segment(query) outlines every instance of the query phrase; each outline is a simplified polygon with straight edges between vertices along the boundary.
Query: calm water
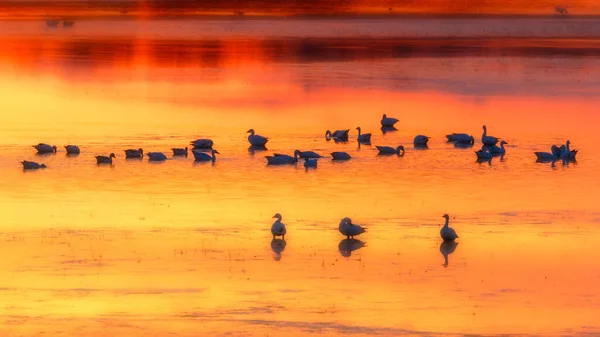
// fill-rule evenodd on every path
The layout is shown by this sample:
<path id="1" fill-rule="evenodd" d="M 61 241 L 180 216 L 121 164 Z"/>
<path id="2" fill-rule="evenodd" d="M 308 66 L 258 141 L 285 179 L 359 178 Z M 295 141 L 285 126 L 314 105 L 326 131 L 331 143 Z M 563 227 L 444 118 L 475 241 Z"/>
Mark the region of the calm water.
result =
<path id="1" fill-rule="evenodd" d="M 308 335 L 565 335 L 598 334 L 600 237 L 598 132 L 599 46 L 593 20 L 530 20 L 398 22 L 341 20 L 331 22 L 305 21 L 103 21 L 77 22 L 73 30 L 48 30 L 39 22 L 0 22 L 0 198 L 3 216 L 0 238 L 0 333 L 13 336 L 89 336 Z M 143 160 L 124 160 L 124 148 L 169 152 L 200 137 L 212 138 L 221 154 L 214 165 L 194 162 L 192 155 L 156 164 Z M 457 149 L 444 141 L 448 132 L 468 132 L 480 140 L 483 123 L 491 134 L 509 142 L 505 158 L 477 164 L 473 149 Z M 343 164 L 322 158 L 316 171 L 297 166 L 267 167 L 264 156 L 272 152 L 291 153 L 296 149 L 321 152 L 347 151 L 355 158 Z M 579 152 L 579 162 L 566 166 L 535 163 L 534 151 L 544 151 L 569 139 Z M 341 218 L 348 216 L 369 228 L 359 244 L 349 245 L 336 229 Z M 40 142 L 61 145 L 79 144 L 83 154 L 37 156 L 31 146 Z M 451 214 L 451 223 L 460 236 L 457 246 L 442 246 L 439 233 L 443 213 Z M 281 213 L 288 228 L 286 243 L 271 241 L 272 214 Z M 269 138 L 268 151 L 249 151 L 245 131 L 250 128 Z M 340 144 L 324 140 L 325 129 L 351 129 L 351 142 Z M 406 146 L 405 157 L 377 157 L 374 145 Z M 399 118 L 398 131 L 383 134 L 378 123 L 383 113 Z M 36 172 L 22 172 L 20 160 L 44 162 L 50 168 Z M 372 146 L 356 145 L 356 126 L 373 134 Z M 412 140 L 418 134 L 432 136 L 428 150 L 413 149 Z M 114 166 L 97 167 L 94 155 L 116 153 Z M 345 34 L 336 36 L 332 24 Z"/>

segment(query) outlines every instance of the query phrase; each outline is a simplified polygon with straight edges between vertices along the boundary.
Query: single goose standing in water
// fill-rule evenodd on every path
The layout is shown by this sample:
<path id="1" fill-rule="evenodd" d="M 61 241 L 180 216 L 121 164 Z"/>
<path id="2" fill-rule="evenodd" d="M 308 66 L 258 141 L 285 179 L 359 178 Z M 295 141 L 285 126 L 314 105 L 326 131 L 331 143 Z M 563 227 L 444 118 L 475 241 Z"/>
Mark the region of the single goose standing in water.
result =
<path id="1" fill-rule="evenodd" d="M 305 151 L 295 150 L 294 155 L 296 156 L 297 154 L 299 158 L 303 158 L 303 159 L 307 158 L 312 159 L 317 158 L 321 158 L 322 156 L 315 152 L 311 151 Z"/>
<path id="2" fill-rule="evenodd" d="M 283 240 L 285 240 L 286 228 L 285 224 L 281 223 L 282 217 L 279 213 L 277 213 L 271 218 L 275 218 L 277 219 L 273 224 L 271 228 L 271 232 L 273 236 L 274 240 L 277 236 L 281 236 Z"/>
<path id="3" fill-rule="evenodd" d="M 67 145 L 63 147 L 66 149 L 67 154 L 71 154 L 72 155 L 76 154 L 80 154 L 80 150 L 78 146 L 74 145 Z"/>
<path id="4" fill-rule="evenodd" d="M 379 150 L 378 155 L 391 155 L 396 154 L 399 156 L 404 156 L 405 152 L 404 146 L 400 145 L 395 150 L 393 147 L 387 146 L 376 146 L 378 152 Z"/>
<path id="5" fill-rule="evenodd" d="M 249 142 L 252 146 L 265 146 L 269 139 L 267 137 L 259 136 L 261 135 L 256 135 L 254 129 L 250 129 L 246 132 L 251 134 L 247 137 Z"/>
<path id="6" fill-rule="evenodd" d="M 414 139 L 414 146 L 425 146 L 427 145 L 430 138 L 430 137 L 422 135 L 417 135 Z"/>
<path id="7" fill-rule="evenodd" d="M 448 214 L 444 214 L 443 216 L 446 220 L 444 225 L 440 231 L 440 235 L 443 240 L 446 241 L 453 241 L 457 238 L 459 238 L 454 229 L 448 226 L 449 222 L 449 216 Z"/>
<path id="8" fill-rule="evenodd" d="M 381 121 L 382 128 L 383 127 L 394 127 L 394 126 L 398 121 L 398 119 L 390 117 L 386 117 L 388 116 L 385 114 L 383 114 Z"/>
<path id="9" fill-rule="evenodd" d="M 350 129 L 346 129 L 348 130 L 337 130 L 332 133 L 330 130 L 326 130 L 325 136 L 327 141 L 333 139 L 337 141 L 347 141 L 348 139 Z"/>
<path id="10" fill-rule="evenodd" d="M 146 154 L 149 159 L 149 161 L 163 161 L 167 160 L 167 156 L 164 153 L 160 152 L 150 152 Z"/>
<path id="11" fill-rule="evenodd" d="M 499 140 L 499 138 L 487 135 L 487 129 L 486 125 L 483 125 L 482 143 L 485 145 L 492 146 L 497 144 Z"/>
<path id="12" fill-rule="evenodd" d="M 483 147 L 481 150 L 475 151 L 476 155 L 478 160 L 491 160 L 493 156 L 492 154 L 487 147 Z"/>
<path id="13" fill-rule="evenodd" d="M 55 153 L 57 152 L 57 148 L 56 146 L 52 146 L 44 143 L 40 143 L 37 145 L 32 146 L 37 150 L 38 154 L 42 154 Z"/>
<path id="14" fill-rule="evenodd" d="M 468 144 L 474 144 L 474 137 L 471 135 L 464 133 L 451 133 L 453 134 L 446 135 L 448 142 L 452 142 Z"/>
<path id="15" fill-rule="evenodd" d="M 366 232 L 366 229 L 359 225 L 353 224 L 350 218 L 346 217 L 347 218 L 343 218 L 339 224 L 339 228 L 338 228 L 341 234 L 345 236 L 349 239 L 353 239 L 354 237 L 363 233 Z"/>
<path id="16" fill-rule="evenodd" d="M 187 157 L 188 155 L 188 147 L 184 147 L 186 148 L 172 148 L 173 154 L 175 156 L 183 156 Z"/>
<path id="17" fill-rule="evenodd" d="M 212 161 L 213 163 L 216 161 L 216 157 L 215 154 L 220 154 L 217 150 L 213 149 L 211 152 L 211 155 L 208 154 L 203 152 L 196 151 L 192 151 L 193 155 L 194 155 L 195 161 L 204 161 L 204 162 L 208 161 Z"/>
<path id="18" fill-rule="evenodd" d="M 96 156 L 97 164 L 112 164 L 112 159 L 116 157 L 114 153 L 112 153 L 108 156 Z"/>
<path id="19" fill-rule="evenodd" d="M 212 149 L 212 148 L 214 144 L 212 140 L 208 139 L 197 139 L 195 140 L 190 142 L 190 145 L 192 145 L 194 149 Z"/>
<path id="20" fill-rule="evenodd" d="M 34 162 L 26 161 L 22 161 L 23 169 L 26 170 L 34 170 L 38 169 L 47 168 L 45 164 L 41 164 Z"/>
<path id="21" fill-rule="evenodd" d="M 348 153 L 344 152 L 332 152 L 331 155 L 333 158 L 333 160 L 339 161 L 350 160 L 351 158 L 351 157 Z"/>
<path id="22" fill-rule="evenodd" d="M 311 168 L 317 168 L 318 164 L 318 159 L 314 158 L 304 158 L 305 160 L 304 164 L 303 164 L 306 169 Z"/>
<path id="23" fill-rule="evenodd" d="M 134 149 L 130 149 L 124 150 L 126 157 L 127 158 L 131 159 L 132 158 L 142 158 L 143 156 L 143 152 L 142 148 L 140 148 L 136 150 Z"/>
<path id="24" fill-rule="evenodd" d="M 371 141 L 371 133 L 363 134 L 361 134 L 361 127 L 357 127 L 358 133 L 357 139 L 359 143 L 369 144 Z"/>

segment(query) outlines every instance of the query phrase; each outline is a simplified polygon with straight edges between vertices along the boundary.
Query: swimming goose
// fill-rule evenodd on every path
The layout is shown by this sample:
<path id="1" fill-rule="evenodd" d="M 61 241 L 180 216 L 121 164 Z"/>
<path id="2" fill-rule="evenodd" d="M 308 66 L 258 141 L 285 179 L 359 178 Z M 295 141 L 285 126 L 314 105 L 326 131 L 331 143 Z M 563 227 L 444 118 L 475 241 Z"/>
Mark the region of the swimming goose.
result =
<path id="1" fill-rule="evenodd" d="M 187 157 L 188 155 L 188 147 L 184 147 L 186 148 L 172 148 L 173 154 L 175 156 L 183 156 Z"/>
<path id="2" fill-rule="evenodd" d="M 555 161 L 558 157 L 553 154 L 554 153 L 544 152 L 534 152 L 537 158 L 537 162 L 548 162 Z"/>
<path id="3" fill-rule="evenodd" d="M 339 161 L 352 159 L 351 158 L 351 157 L 348 153 L 344 152 L 332 152 L 331 155 L 333 158 L 333 160 Z"/>
<path id="4" fill-rule="evenodd" d="M 431 137 L 429 137 L 422 135 L 417 135 L 414 139 L 414 146 L 426 146 L 430 138 Z"/>
<path id="5" fill-rule="evenodd" d="M 560 147 L 556 146 L 557 145 L 552 145 L 551 148 L 551 152 L 556 158 L 561 157 L 562 152 L 562 148 L 564 148 L 564 145 Z"/>
<path id="6" fill-rule="evenodd" d="M 246 132 L 251 134 L 247 137 L 249 142 L 252 146 L 265 146 L 269 139 L 267 137 L 259 136 L 261 135 L 256 135 L 254 129 L 250 129 Z"/>
<path id="7" fill-rule="evenodd" d="M 498 143 L 499 139 L 499 138 L 487 135 L 487 129 L 486 125 L 483 125 L 482 144 L 492 146 Z"/>
<path id="8" fill-rule="evenodd" d="M 212 148 L 214 144 L 212 140 L 208 139 L 197 139 L 195 140 L 190 142 L 190 145 L 192 145 L 194 149 L 212 149 Z"/>
<path id="9" fill-rule="evenodd" d="M 493 155 L 504 155 L 506 154 L 506 150 L 504 146 L 505 144 L 509 144 L 505 141 L 503 139 L 500 143 L 500 146 L 495 145 L 493 146 L 486 146 L 489 150 L 489 152 Z"/>
<path id="10" fill-rule="evenodd" d="M 356 129 L 358 130 L 358 135 L 357 139 L 359 143 L 363 143 L 368 144 L 371 142 L 371 133 L 363 134 L 361 134 L 361 127 L 357 127 Z"/>
<path id="11" fill-rule="evenodd" d="M 168 158 L 167 157 L 164 153 L 160 152 L 150 152 L 146 154 L 149 159 L 149 161 L 164 161 Z"/>
<path id="12" fill-rule="evenodd" d="M 385 114 L 383 114 L 381 121 L 381 125 L 384 127 L 393 127 L 398 121 L 398 119 L 390 117 L 386 117 L 388 116 Z"/>
<path id="13" fill-rule="evenodd" d="M 378 155 L 391 155 L 396 154 L 399 156 L 404 156 L 405 152 L 404 146 L 400 145 L 395 150 L 393 147 L 385 146 L 376 146 L 379 152 Z"/>
<path id="14" fill-rule="evenodd" d="M 56 153 L 57 151 L 57 147 L 55 146 L 51 146 L 47 144 L 43 143 L 40 143 L 37 145 L 32 146 L 37 149 L 38 154 Z"/>
<path id="15" fill-rule="evenodd" d="M 275 153 L 273 156 L 266 156 L 268 166 L 269 165 L 279 165 L 294 164 L 298 162 L 298 157 L 296 152 L 293 157 L 288 155 Z"/>
<path id="16" fill-rule="evenodd" d="M 332 133 L 330 130 L 326 130 L 325 136 L 327 141 L 333 139 L 337 141 L 347 141 L 348 139 L 350 129 L 346 129 L 348 130 L 337 130 Z"/>
<path id="17" fill-rule="evenodd" d="M 295 157 L 296 155 L 300 158 L 307 158 L 312 159 L 317 158 L 321 158 L 322 156 L 312 151 L 305 151 L 295 150 L 294 155 Z"/>
<path id="18" fill-rule="evenodd" d="M 48 168 L 47 167 L 45 164 L 41 164 L 34 162 L 26 161 L 22 161 L 23 169 L 26 170 L 32 170 L 44 168 Z"/>
<path id="19" fill-rule="evenodd" d="M 345 236 L 349 239 L 353 239 L 354 237 L 363 233 L 366 232 L 366 228 L 361 227 L 363 226 L 357 225 L 352 223 L 351 219 L 346 217 L 347 218 L 343 218 L 339 224 L 339 228 L 338 228 L 341 234 Z"/>
<path id="20" fill-rule="evenodd" d="M 127 158 L 142 158 L 143 156 L 143 151 L 140 147 L 138 150 L 132 149 L 130 149 L 124 150 L 126 157 Z"/>
<path id="21" fill-rule="evenodd" d="M 449 142 L 464 143 L 469 144 L 473 144 L 474 142 L 474 137 L 471 135 L 464 133 L 453 133 L 446 136 Z"/>
<path id="22" fill-rule="evenodd" d="M 440 231 L 440 235 L 443 240 L 446 241 L 453 241 L 457 238 L 459 238 L 454 229 L 448 226 L 449 222 L 449 216 L 448 214 L 444 214 L 443 216 L 446 220 L 444 225 Z"/>
<path id="23" fill-rule="evenodd" d="M 281 223 L 282 217 L 279 213 L 277 213 L 271 218 L 275 218 L 277 219 L 273 224 L 271 228 L 271 232 L 274 240 L 276 237 L 277 236 L 281 236 L 283 240 L 285 240 L 286 228 L 285 224 Z"/>
<path id="24" fill-rule="evenodd" d="M 311 168 L 317 168 L 318 164 L 318 159 L 314 158 L 304 158 L 305 160 L 304 164 L 303 164 L 306 169 Z"/>
<path id="25" fill-rule="evenodd" d="M 578 151 L 579 150 L 570 150 L 570 140 L 567 140 L 563 150 L 561 152 L 561 158 L 563 162 L 570 161 L 576 161 L 576 155 Z M 561 148 L 563 148 L 562 145 Z"/>
<path id="26" fill-rule="evenodd" d="M 74 145 L 67 145 L 63 147 L 66 149 L 67 154 L 80 154 L 80 150 L 78 146 Z"/>
<path id="27" fill-rule="evenodd" d="M 116 158 L 116 157 L 114 153 L 112 153 L 108 156 L 96 156 L 97 164 L 112 164 L 112 158 Z"/>
<path id="28" fill-rule="evenodd" d="M 482 147 L 482 149 L 475 152 L 478 160 L 491 160 L 493 156 L 492 154 L 487 147 Z"/>
<path id="29" fill-rule="evenodd" d="M 203 152 L 196 151 L 192 151 L 193 155 L 194 155 L 195 161 L 204 161 L 204 162 L 208 161 L 212 161 L 213 163 L 216 161 L 216 157 L 215 154 L 220 154 L 217 150 L 213 149 L 211 152 L 211 155 L 208 154 Z"/>

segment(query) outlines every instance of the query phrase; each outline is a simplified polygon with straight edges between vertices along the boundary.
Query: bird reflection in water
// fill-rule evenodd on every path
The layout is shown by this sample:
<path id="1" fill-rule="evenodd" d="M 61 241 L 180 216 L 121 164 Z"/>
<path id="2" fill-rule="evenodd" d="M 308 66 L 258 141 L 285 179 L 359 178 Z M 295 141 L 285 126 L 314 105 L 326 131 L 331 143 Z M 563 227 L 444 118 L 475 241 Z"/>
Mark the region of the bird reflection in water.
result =
<path id="1" fill-rule="evenodd" d="M 357 250 L 365 246 L 365 244 L 363 241 L 355 239 L 350 239 L 346 238 L 346 239 L 341 240 L 338 246 L 339 251 L 342 256 L 347 258 L 351 256 L 352 252 Z"/>
<path id="2" fill-rule="evenodd" d="M 441 243 L 440 247 L 440 251 L 444 257 L 444 262 L 443 266 L 446 267 L 448 266 L 448 255 L 452 254 L 455 250 L 458 244 L 457 242 L 451 241 L 445 241 Z"/>
<path id="3" fill-rule="evenodd" d="M 281 254 L 285 249 L 286 245 L 286 241 L 282 239 L 273 239 L 271 242 L 271 248 L 274 254 L 273 253 L 273 258 L 276 262 L 281 260 Z"/>
<path id="4" fill-rule="evenodd" d="M 384 135 L 388 132 L 394 132 L 398 130 L 396 127 L 392 126 L 382 126 L 381 129 L 383 135 Z"/>
<path id="5" fill-rule="evenodd" d="M 254 155 L 256 151 L 257 152 L 267 151 L 267 150 L 266 146 L 260 146 L 252 145 L 248 147 L 248 152 L 252 155 Z"/>

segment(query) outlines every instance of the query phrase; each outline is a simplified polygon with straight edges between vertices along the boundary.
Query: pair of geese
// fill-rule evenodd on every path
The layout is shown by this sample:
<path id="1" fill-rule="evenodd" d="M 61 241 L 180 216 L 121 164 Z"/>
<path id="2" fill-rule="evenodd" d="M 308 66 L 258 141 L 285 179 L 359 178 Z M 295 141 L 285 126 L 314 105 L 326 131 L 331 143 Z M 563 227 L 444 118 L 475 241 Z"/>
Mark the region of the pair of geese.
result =
<path id="1" fill-rule="evenodd" d="M 542 162 L 552 162 L 554 165 L 554 162 L 560 159 L 565 163 L 573 161 L 576 161 L 576 155 L 579 150 L 570 150 L 570 140 L 567 140 L 565 144 L 560 146 L 554 145 L 551 146 L 551 152 L 535 152 L 536 158 L 537 156 L 537 161 Z"/>
<path id="2" fill-rule="evenodd" d="M 340 221 L 338 231 L 348 239 L 354 239 L 354 237 L 366 232 L 366 228 L 357 224 L 353 224 L 350 218 L 346 217 Z M 272 217 L 278 219 L 272 224 L 271 231 L 274 239 L 279 236 L 284 240 L 287 232 L 285 224 L 282 221 L 282 217 L 278 212 Z M 449 227 L 449 215 L 445 213 L 442 217 L 446 219 L 444 226 L 441 228 L 440 233 L 441 238 L 445 241 L 453 241 L 459 237 L 453 228 Z"/>

